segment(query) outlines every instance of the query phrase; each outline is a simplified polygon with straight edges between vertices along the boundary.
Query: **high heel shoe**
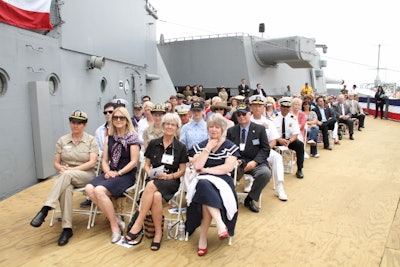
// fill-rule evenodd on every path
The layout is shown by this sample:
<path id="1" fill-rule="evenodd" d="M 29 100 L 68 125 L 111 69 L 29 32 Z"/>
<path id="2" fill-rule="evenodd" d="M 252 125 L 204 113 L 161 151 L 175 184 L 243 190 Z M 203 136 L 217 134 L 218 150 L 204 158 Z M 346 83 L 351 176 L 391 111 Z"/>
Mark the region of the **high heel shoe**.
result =
<path id="1" fill-rule="evenodd" d="M 205 248 L 199 248 L 198 246 L 197 250 L 198 256 L 202 256 L 206 255 L 207 251 L 207 247 Z"/>
<path id="2" fill-rule="evenodd" d="M 163 236 L 162 234 L 160 241 L 161 242 L 154 242 L 154 239 L 152 240 L 150 248 L 152 251 L 158 251 L 160 249 L 161 243 Z"/>
<path id="3" fill-rule="evenodd" d="M 132 232 L 127 232 L 126 236 L 123 238 L 125 238 L 125 242 L 130 245 L 136 245 L 140 244 L 142 240 L 144 235 L 143 231 L 143 227 L 138 233 L 134 234 L 130 233 Z M 139 240 L 137 242 L 136 240 L 139 236 L 139 235 L 141 236 Z M 127 238 L 128 236 L 129 238 L 129 239 Z"/>
<path id="4" fill-rule="evenodd" d="M 120 240 L 122 236 L 121 237 L 121 232 L 115 232 L 113 233 L 112 234 L 111 239 L 111 243 L 116 243 Z"/>
<path id="5" fill-rule="evenodd" d="M 125 223 L 121 217 L 117 215 L 116 218 L 117 216 L 117 220 L 118 226 L 121 231 L 121 233 L 124 233 L 125 228 L 126 224 Z"/>
<path id="6" fill-rule="evenodd" d="M 218 235 L 219 240 L 222 240 L 229 237 L 229 234 L 227 228 L 225 228 L 227 229 L 223 232 L 219 234 Z"/>

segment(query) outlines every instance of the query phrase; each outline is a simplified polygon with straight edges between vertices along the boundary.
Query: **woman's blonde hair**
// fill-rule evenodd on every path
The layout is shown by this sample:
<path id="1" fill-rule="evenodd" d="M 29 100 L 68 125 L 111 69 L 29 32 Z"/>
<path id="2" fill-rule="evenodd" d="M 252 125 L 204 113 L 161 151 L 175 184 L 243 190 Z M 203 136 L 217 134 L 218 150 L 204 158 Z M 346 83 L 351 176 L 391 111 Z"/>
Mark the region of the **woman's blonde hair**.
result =
<path id="1" fill-rule="evenodd" d="M 152 110 L 154 107 L 154 103 L 150 101 L 145 101 L 147 102 L 144 102 L 142 107 L 143 109 L 143 111 L 146 107 L 150 107 Z"/>
<path id="2" fill-rule="evenodd" d="M 299 104 L 301 108 L 302 102 L 303 102 L 301 98 L 295 97 L 297 98 L 293 98 L 292 101 L 292 105 L 295 104 Z"/>
<path id="3" fill-rule="evenodd" d="M 273 109 L 274 110 L 276 110 L 276 101 L 274 100 L 275 99 L 269 96 L 267 96 L 265 101 L 266 105 L 268 103 L 272 103 Z"/>
<path id="4" fill-rule="evenodd" d="M 207 130 L 210 126 L 215 125 L 220 126 L 222 129 L 222 133 L 223 133 L 226 131 L 227 127 L 226 117 L 225 119 L 220 113 L 213 113 L 207 120 Z"/>
<path id="5" fill-rule="evenodd" d="M 115 108 L 112 114 L 112 117 L 114 117 L 114 115 L 117 111 L 121 112 L 124 117 L 125 117 L 127 122 L 126 127 L 126 131 L 132 133 L 136 133 L 136 132 L 132 123 L 130 115 L 128 111 L 125 107 L 119 107 Z M 109 135 L 112 136 L 116 131 L 116 129 L 112 121 L 111 126 L 110 124 Z"/>
<path id="6" fill-rule="evenodd" d="M 175 121 L 177 125 L 177 129 L 180 129 L 182 123 L 180 117 L 175 113 L 167 113 L 163 116 L 162 121 L 162 126 L 164 126 L 164 123 L 171 121 Z"/>

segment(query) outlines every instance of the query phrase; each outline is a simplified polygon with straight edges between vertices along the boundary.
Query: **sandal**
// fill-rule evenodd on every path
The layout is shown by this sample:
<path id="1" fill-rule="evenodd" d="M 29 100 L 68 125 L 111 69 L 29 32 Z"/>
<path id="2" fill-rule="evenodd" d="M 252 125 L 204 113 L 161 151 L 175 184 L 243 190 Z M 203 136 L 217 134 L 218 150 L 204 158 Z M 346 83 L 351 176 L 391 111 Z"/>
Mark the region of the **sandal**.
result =
<path id="1" fill-rule="evenodd" d="M 126 236 L 124 238 L 126 243 L 130 245 L 136 245 L 140 244 L 142 240 L 144 235 L 143 231 L 143 227 L 138 233 L 134 234 L 130 232 L 127 232 Z M 140 235 L 140 239 L 138 241 L 136 240 Z"/>
<path id="2" fill-rule="evenodd" d="M 152 240 L 150 248 L 152 251 L 158 251 L 160 249 L 161 243 L 163 236 L 161 236 L 160 242 L 154 242 L 154 239 Z"/>

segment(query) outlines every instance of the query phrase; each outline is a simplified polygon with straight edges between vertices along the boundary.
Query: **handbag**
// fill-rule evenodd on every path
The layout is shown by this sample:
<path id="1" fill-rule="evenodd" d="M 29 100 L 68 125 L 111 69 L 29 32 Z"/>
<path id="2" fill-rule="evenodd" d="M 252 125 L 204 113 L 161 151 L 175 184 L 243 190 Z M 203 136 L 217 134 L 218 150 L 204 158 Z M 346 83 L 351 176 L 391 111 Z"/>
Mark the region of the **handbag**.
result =
<path id="1" fill-rule="evenodd" d="M 145 236 L 150 239 L 151 239 L 155 236 L 155 232 L 154 223 L 151 214 L 147 214 L 144 221 L 144 226 Z M 162 222 L 161 227 L 163 230 L 164 226 L 164 214 L 162 217 Z"/>

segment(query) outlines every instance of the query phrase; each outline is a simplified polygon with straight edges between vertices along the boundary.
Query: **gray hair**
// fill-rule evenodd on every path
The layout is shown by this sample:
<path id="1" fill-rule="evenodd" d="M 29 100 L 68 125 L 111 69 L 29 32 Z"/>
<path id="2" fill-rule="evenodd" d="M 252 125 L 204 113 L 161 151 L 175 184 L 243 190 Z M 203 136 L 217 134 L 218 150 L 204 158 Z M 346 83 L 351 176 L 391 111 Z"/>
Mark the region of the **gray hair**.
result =
<path id="1" fill-rule="evenodd" d="M 165 123 L 171 121 L 175 121 L 178 127 L 177 126 L 178 130 L 180 128 L 182 123 L 181 124 L 181 120 L 178 114 L 174 113 L 167 113 L 162 117 L 162 121 L 161 122 L 163 126 L 164 124 Z"/>
<path id="2" fill-rule="evenodd" d="M 208 128 L 213 125 L 216 125 L 221 127 L 222 129 L 222 133 L 223 133 L 226 131 L 227 127 L 226 117 L 225 119 L 220 113 L 213 113 L 207 120 L 207 128 Z"/>

